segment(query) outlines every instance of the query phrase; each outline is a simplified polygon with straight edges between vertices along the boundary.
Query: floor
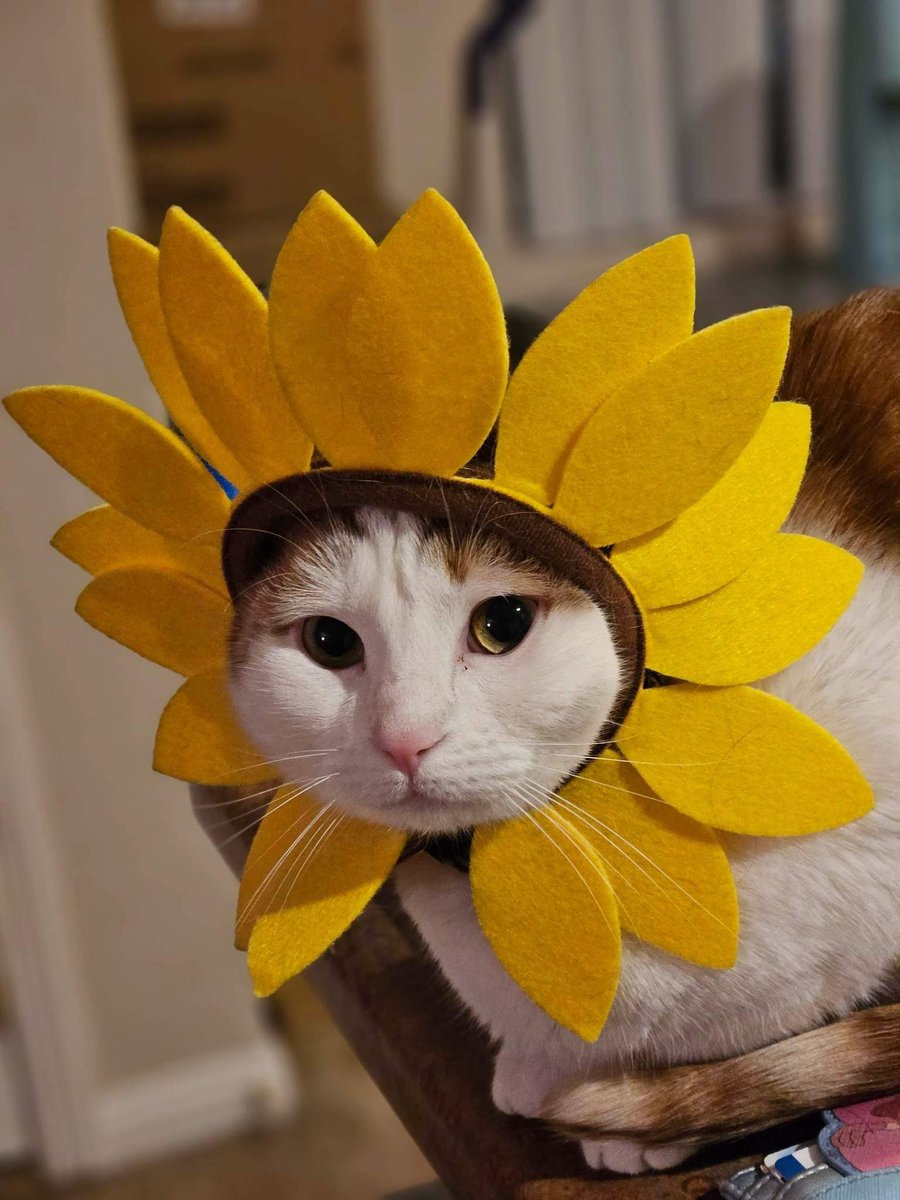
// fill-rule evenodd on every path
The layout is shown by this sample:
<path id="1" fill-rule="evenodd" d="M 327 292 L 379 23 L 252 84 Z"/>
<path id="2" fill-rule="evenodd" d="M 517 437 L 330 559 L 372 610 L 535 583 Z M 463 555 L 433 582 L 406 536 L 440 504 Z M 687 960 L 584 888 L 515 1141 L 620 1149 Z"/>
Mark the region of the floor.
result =
<path id="1" fill-rule="evenodd" d="M 111 1180 L 62 1189 L 51 1188 L 29 1171 L 0 1174 L 0 1200 L 42 1200 L 62 1196 L 69 1200 L 261 1200 L 378 1200 L 400 1191 L 403 1200 L 424 1200 L 433 1193 L 418 1186 L 433 1180 L 433 1172 L 301 980 L 283 988 L 277 1013 L 298 1062 L 305 1097 L 300 1115 L 278 1131 L 243 1136 L 170 1161 L 148 1165 Z"/>

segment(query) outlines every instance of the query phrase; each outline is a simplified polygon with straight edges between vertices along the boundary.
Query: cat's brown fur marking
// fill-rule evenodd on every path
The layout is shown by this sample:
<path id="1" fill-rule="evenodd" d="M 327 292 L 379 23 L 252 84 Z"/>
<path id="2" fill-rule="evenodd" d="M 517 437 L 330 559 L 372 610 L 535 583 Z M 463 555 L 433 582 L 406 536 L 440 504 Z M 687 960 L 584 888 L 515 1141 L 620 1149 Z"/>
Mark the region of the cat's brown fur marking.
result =
<path id="1" fill-rule="evenodd" d="M 858 533 L 890 554 L 900 552 L 900 289 L 878 288 L 857 294 L 837 306 L 795 319 L 792 329 L 791 347 L 780 391 L 780 399 L 807 402 L 812 408 L 813 437 L 809 467 L 797 506 L 799 516 L 816 521 L 822 517 L 838 532 Z"/>
<path id="2" fill-rule="evenodd" d="M 860 1011 L 832 1025 L 814 1030 L 733 1059 L 715 1063 L 676 1067 L 656 1072 L 589 1082 L 550 1099 L 543 1115 L 563 1132 L 576 1138 L 603 1136 L 630 1138 L 650 1144 L 676 1142 L 704 1142 L 736 1136 L 819 1109 L 894 1091 L 900 1086 L 900 1008 L 900 1004 Z"/>

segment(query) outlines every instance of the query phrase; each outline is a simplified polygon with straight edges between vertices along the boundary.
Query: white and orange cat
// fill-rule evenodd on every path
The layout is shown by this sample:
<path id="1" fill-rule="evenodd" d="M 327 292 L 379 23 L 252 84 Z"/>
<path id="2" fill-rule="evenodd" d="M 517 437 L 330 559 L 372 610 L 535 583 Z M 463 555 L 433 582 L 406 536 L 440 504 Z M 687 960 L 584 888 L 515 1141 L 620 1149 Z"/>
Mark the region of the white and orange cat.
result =
<path id="1" fill-rule="evenodd" d="M 742 906 L 739 962 L 727 973 L 701 969 L 625 936 L 620 990 L 598 1042 L 589 1046 L 548 1019 L 509 979 L 478 928 L 467 879 L 458 869 L 422 853 L 400 864 L 395 876 L 401 899 L 453 989 L 497 1042 L 492 1095 L 500 1109 L 532 1116 L 548 1112 L 579 1131 L 588 1162 L 626 1173 L 675 1165 L 691 1151 L 693 1139 L 653 1137 L 653 1104 L 632 1119 L 648 1136 L 608 1135 L 610 1096 L 598 1084 L 596 1121 L 587 1079 L 742 1055 L 812 1028 L 870 1001 L 887 986 L 900 946 L 900 451 L 900 294 L 875 291 L 797 323 L 780 398 L 803 400 L 813 406 L 814 438 L 811 466 L 789 528 L 833 539 L 861 556 L 867 569 L 857 597 L 832 632 L 797 664 L 762 684 L 832 731 L 858 760 L 877 793 L 874 812 L 849 827 L 807 838 L 726 839 Z M 230 680 L 236 711 L 253 741 L 273 760 L 305 767 L 288 773 L 337 810 L 421 833 L 453 833 L 542 804 L 589 753 L 620 689 L 616 628 L 586 594 L 478 529 L 462 533 L 415 516 L 362 508 L 320 525 L 298 519 L 288 546 L 236 600 Z"/>

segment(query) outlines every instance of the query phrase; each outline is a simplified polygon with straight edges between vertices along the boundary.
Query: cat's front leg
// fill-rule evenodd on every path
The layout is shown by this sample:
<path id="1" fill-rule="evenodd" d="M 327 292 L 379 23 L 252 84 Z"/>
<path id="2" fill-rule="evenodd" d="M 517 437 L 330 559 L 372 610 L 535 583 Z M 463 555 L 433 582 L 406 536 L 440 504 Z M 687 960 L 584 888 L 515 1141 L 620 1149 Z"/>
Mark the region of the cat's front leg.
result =
<path id="1" fill-rule="evenodd" d="M 547 1057 L 529 1050 L 517 1043 L 501 1043 L 495 1058 L 492 1085 L 492 1098 L 495 1105 L 501 1112 L 528 1117 L 539 1117 L 547 1096 L 562 1082 L 559 1064 Z"/>
<path id="2" fill-rule="evenodd" d="M 542 1116 L 547 1098 L 563 1079 L 571 1079 L 571 1063 L 567 1072 L 558 1061 L 536 1053 L 515 1042 L 501 1045 L 495 1059 L 492 1086 L 492 1100 L 501 1112 L 532 1118 Z M 652 1171 L 664 1171 L 677 1166 L 697 1150 L 697 1146 L 681 1142 L 661 1144 L 650 1144 L 623 1138 L 583 1139 L 580 1144 L 586 1161 L 592 1168 L 624 1175 L 637 1175 Z"/>

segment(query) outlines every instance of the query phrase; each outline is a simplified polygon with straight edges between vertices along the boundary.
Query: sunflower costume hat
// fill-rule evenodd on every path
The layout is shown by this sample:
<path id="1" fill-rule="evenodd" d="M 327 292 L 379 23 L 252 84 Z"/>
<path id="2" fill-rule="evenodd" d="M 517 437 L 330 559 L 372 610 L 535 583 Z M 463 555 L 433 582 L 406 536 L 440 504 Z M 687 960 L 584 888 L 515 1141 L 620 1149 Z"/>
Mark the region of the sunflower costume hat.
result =
<path id="1" fill-rule="evenodd" d="M 28 434 L 105 502 L 62 526 L 52 544 L 93 575 L 76 608 L 91 625 L 145 657 L 186 677 L 162 713 L 155 745 L 155 769 L 197 784 L 278 784 L 236 726 L 225 679 L 230 600 L 252 574 L 259 530 L 273 530 L 285 506 L 311 513 L 364 502 L 484 523 L 564 573 L 610 612 L 630 666 L 614 716 L 594 755 L 544 808 L 474 831 L 470 873 L 474 905 L 485 934 L 509 974 L 550 1017 L 588 1041 L 599 1036 L 617 989 L 622 931 L 706 968 L 729 968 L 739 941 L 736 891 L 719 832 L 760 836 L 806 835 L 848 823 L 869 811 L 873 797 L 855 762 L 829 733 L 783 701 L 749 685 L 782 670 L 817 644 L 847 607 L 862 574 L 858 559 L 825 541 L 780 532 L 804 473 L 810 434 L 808 408 L 774 400 L 788 348 L 790 313 L 783 307 L 749 312 L 693 334 L 694 265 L 687 237 L 671 237 L 612 268 L 581 293 L 540 336 L 510 379 L 502 307 L 488 266 L 459 216 L 436 192 L 426 192 L 377 246 L 334 200 L 320 192 L 299 216 L 278 257 L 268 302 L 218 243 L 178 208 L 168 212 L 159 249 L 120 229 L 110 231 L 110 257 L 121 308 L 149 374 L 182 438 L 119 399 L 72 386 L 30 387 L 8 396 L 5 407 Z M 315 798 L 281 786 L 256 832 L 241 884 L 237 932 L 258 993 L 268 994 L 320 956 L 364 909 L 407 847 L 406 833 L 347 817 L 323 840 Z M 499 419 L 494 477 L 488 482 L 459 474 Z M 313 448 L 328 465 L 311 470 Z"/>

